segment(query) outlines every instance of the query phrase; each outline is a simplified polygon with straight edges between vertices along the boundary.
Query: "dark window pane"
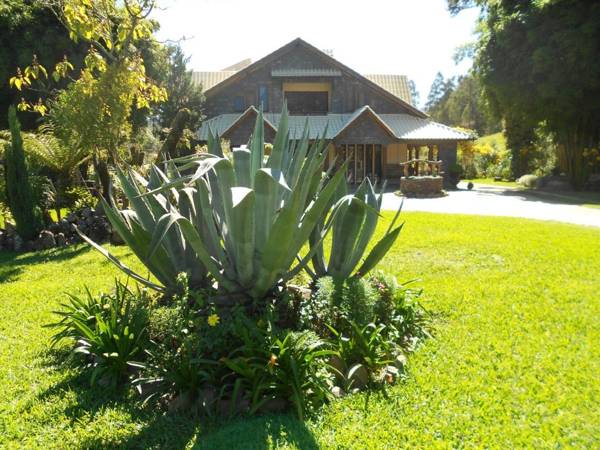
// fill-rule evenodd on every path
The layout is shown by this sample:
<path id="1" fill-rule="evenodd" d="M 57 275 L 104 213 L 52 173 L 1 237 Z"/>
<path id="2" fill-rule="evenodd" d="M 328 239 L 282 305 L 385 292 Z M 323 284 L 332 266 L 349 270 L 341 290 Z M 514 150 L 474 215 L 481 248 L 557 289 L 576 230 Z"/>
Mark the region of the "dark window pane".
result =
<path id="1" fill-rule="evenodd" d="M 234 99 L 234 111 L 237 112 L 243 112 L 245 109 L 245 100 L 243 96 L 236 96 Z"/>
<path id="2" fill-rule="evenodd" d="M 268 97 L 268 88 L 266 85 L 263 85 L 259 86 L 259 105 L 261 106 L 263 111 L 268 111 L 269 100 Z"/>
<path id="3" fill-rule="evenodd" d="M 328 92 L 286 92 L 285 96 L 290 114 L 305 115 L 327 114 L 328 110 Z"/>

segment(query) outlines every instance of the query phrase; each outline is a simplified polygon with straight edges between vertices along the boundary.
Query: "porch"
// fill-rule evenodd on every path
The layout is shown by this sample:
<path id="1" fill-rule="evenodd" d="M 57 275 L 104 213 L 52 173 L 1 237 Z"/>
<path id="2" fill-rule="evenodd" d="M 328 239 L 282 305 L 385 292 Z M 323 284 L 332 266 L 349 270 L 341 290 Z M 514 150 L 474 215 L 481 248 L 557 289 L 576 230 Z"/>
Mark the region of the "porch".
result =
<path id="1" fill-rule="evenodd" d="M 402 178 L 413 177 L 443 177 L 445 185 L 449 166 L 456 162 L 456 142 L 449 142 L 441 144 L 432 144 L 393 142 L 387 144 L 359 143 L 331 143 L 329 149 L 328 166 L 334 162 L 339 168 L 346 160 L 348 164 L 348 182 L 353 183 L 360 183 L 364 178 L 368 178 L 373 182 L 379 183 L 385 180 L 392 185 L 399 185 Z"/>

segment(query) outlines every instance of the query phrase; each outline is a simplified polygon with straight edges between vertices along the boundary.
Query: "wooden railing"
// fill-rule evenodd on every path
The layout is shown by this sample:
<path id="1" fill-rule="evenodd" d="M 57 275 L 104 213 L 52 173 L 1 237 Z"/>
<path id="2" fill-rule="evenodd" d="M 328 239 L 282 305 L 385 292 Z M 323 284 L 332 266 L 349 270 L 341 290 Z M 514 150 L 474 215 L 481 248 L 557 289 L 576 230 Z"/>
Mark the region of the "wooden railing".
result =
<path id="1" fill-rule="evenodd" d="M 432 176 L 436 176 L 441 174 L 441 169 L 442 161 L 427 160 L 419 159 L 411 159 L 405 162 L 399 164 L 403 169 L 403 174 L 405 177 L 414 176 L 423 176 L 427 175 Z"/>

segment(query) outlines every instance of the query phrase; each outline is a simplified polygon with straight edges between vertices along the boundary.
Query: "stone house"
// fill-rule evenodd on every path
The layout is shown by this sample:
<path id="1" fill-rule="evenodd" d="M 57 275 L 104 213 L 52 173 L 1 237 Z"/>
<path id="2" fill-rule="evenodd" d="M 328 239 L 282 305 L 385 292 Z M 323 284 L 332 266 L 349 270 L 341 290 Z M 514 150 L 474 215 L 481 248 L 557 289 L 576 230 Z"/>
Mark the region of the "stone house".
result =
<path id="1" fill-rule="evenodd" d="M 315 47 L 298 38 L 252 64 L 247 60 L 219 72 L 195 72 L 193 78 L 205 88 L 205 120 L 198 132 L 198 141 L 207 141 L 210 128 L 213 134 L 230 141 L 232 147 L 247 144 L 252 131 L 258 108 L 262 108 L 265 119 L 265 139 L 271 141 L 277 129 L 282 106 L 285 99 L 290 115 L 290 134 L 292 138 L 300 136 L 308 121 L 311 140 L 324 135 L 329 143 L 328 149 L 330 162 L 336 155 L 349 160 L 349 180 L 356 183 L 366 177 L 376 181 L 385 179 L 397 183 L 400 177 L 409 173 L 407 161 L 418 159 L 432 162 L 432 164 L 413 164 L 409 174 L 428 174 L 435 169 L 447 174 L 449 167 L 457 162 L 457 142 L 471 138 L 468 134 L 431 120 L 413 104 L 407 78 L 401 75 L 361 75 Z"/>

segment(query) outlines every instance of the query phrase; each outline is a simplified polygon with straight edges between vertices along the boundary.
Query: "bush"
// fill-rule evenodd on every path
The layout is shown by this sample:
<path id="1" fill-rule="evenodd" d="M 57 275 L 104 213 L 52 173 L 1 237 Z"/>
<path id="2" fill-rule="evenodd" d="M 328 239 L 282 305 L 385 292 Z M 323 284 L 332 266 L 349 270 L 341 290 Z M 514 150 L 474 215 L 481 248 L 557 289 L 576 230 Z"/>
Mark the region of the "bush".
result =
<path id="1" fill-rule="evenodd" d="M 536 175 L 531 174 L 527 174 L 520 177 L 517 181 L 520 184 L 528 188 L 534 188 L 537 186 L 538 178 Z"/>
<path id="2" fill-rule="evenodd" d="M 410 283 L 400 284 L 394 277 L 378 271 L 366 279 L 353 278 L 343 281 L 336 281 L 330 277 L 324 277 L 318 280 L 310 300 L 301 304 L 299 312 L 300 328 L 313 330 L 323 336 L 328 336 L 329 325 L 340 332 L 349 331 L 353 322 L 361 328 L 370 323 L 380 323 L 397 330 L 397 335 L 406 336 L 409 340 L 428 337 L 427 329 L 430 323 L 429 315 L 419 302 L 423 290 L 409 288 Z"/>
<path id="3" fill-rule="evenodd" d="M 74 352 L 85 356 L 85 366 L 91 369 L 91 384 L 99 383 L 115 388 L 128 380 L 132 367 L 139 367 L 139 362 L 148 346 L 146 329 L 148 321 L 147 308 L 151 301 L 145 290 L 131 291 L 128 286 L 116 280 L 114 293 L 94 296 L 87 289 L 85 297 L 71 295 L 68 303 L 62 304 L 63 310 L 55 312 L 62 320 L 47 326 L 58 330 L 52 339 L 52 344 L 55 345 L 65 339 L 75 340 L 76 344 Z"/>
<path id="4" fill-rule="evenodd" d="M 26 162 L 19 122 L 17 118 L 15 107 L 11 106 L 8 114 L 11 133 L 11 143 L 5 146 L 5 161 L 7 202 L 15 221 L 18 234 L 23 238 L 29 240 L 36 239 L 43 226 L 42 213 L 35 201 L 29 178 L 29 174 Z"/>
<path id="5" fill-rule="evenodd" d="M 332 358 L 332 365 L 335 369 L 336 377 L 342 388 L 347 391 L 355 387 L 359 389 L 375 383 L 377 374 L 384 368 L 395 361 L 396 357 L 401 353 L 393 341 L 386 335 L 386 325 L 382 324 L 369 323 L 361 327 L 353 321 L 346 320 L 345 328 L 349 331 L 343 332 L 330 327 L 333 336 L 332 340 L 336 358 Z"/>
<path id="6" fill-rule="evenodd" d="M 60 206 L 70 208 L 73 210 L 77 210 L 82 209 L 88 207 L 93 208 L 97 205 L 97 200 L 91 193 L 87 188 L 78 186 L 77 187 L 73 187 L 66 190 L 63 197 L 64 204 Z"/>
<path id="7" fill-rule="evenodd" d="M 327 334 L 327 324 L 337 329 L 345 329 L 349 321 L 353 321 L 363 326 L 375 319 L 375 305 L 379 298 L 377 292 L 368 280 L 360 278 L 352 278 L 344 280 L 336 280 L 331 277 L 322 277 L 317 281 L 315 290 L 310 300 L 301 305 L 300 312 L 301 327 L 315 330 L 319 334 Z"/>
<path id="8" fill-rule="evenodd" d="M 228 348 L 239 346 L 239 341 L 232 332 L 233 322 L 215 323 L 208 320 L 219 316 L 211 309 L 187 296 L 176 298 L 173 305 L 157 307 L 151 312 L 148 330 L 152 345 L 148 352 L 148 358 L 143 367 L 142 376 L 135 381 L 147 402 L 155 397 L 177 409 L 192 409 L 209 414 L 213 414 L 217 398 L 217 390 L 228 372 L 220 360 L 228 354 Z"/>
<path id="9" fill-rule="evenodd" d="M 223 361 L 236 375 L 235 382 L 231 383 L 234 401 L 238 401 L 238 392 L 248 406 L 250 413 L 285 409 L 286 405 L 292 405 L 298 418 L 303 419 L 306 413 L 320 406 L 329 398 L 331 376 L 327 370 L 325 359 L 334 352 L 327 349 L 327 342 L 310 331 L 296 332 L 285 330 L 278 333 L 268 328 L 264 330 L 258 328 L 246 333 L 243 345 Z"/>
<path id="10" fill-rule="evenodd" d="M 428 335 L 428 320 L 418 302 L 419 292 L 398 284 L 395 278 L 378 273 L 367 277 L 335 282 L 330 276 L 319 279 L 310 300 L 300 302 L 299 320 L 294 320 L 275 298 L 266 304 L 219 306 L 210 302 L 212 292 L 189 290 L 186 273 L 177 277 L 178 295 L 154 300 L 144 291 L 133 292 L 117 281 L 114 294 L 72 296 L 58 313 L 62 320 L 48 326 L 56 328 L 53 345 L 66 339 L 76 342 L 75 352 L 84 354 L 83 365 L 92 369 L 91 382 L 114 386 L 132 382 L 147 402 L 155 400 L 172 410 L 193 411 L 207 415 L 235 415 L 282 411 L 290 408 L 302 419 L 328 401 L 336 393 L 391 383 L 399 376 L 404 364 L 404 354 L 413 351 L 420 339 Z M 140 371 L 132 381 L 134 369 Z"/>

